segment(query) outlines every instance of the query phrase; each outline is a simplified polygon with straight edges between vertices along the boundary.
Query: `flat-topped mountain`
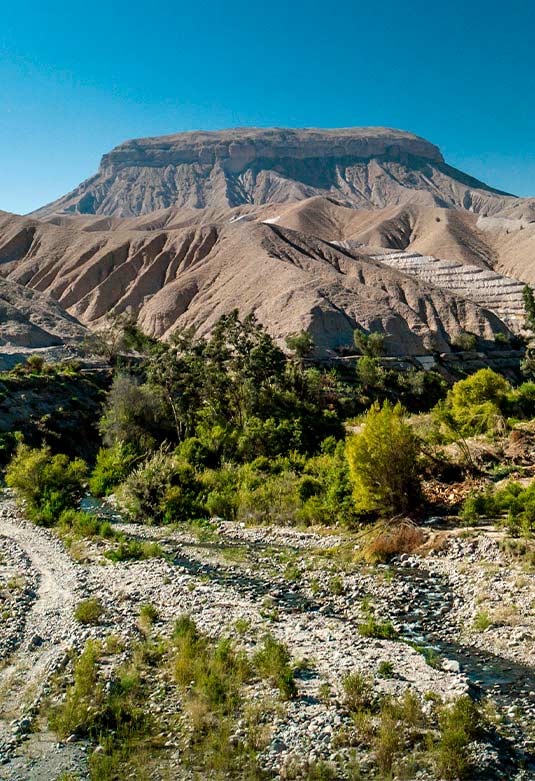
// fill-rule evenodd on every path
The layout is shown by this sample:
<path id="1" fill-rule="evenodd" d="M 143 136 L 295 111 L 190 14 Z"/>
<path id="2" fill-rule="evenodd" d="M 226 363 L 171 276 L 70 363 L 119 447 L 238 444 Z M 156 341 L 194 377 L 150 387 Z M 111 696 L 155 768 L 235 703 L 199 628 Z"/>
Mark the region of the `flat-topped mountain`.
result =
<path id="1" fill-rule="evenodd" d="M 295 202 L 319 195 L 332 198 L 341 205 L 356 208 L 379 208 L 410 203 L 426 206 L 455 207 L 492 215 L 513 211 L 515 216 L 535 215 L 535 202 L 502 193 L 449 166 L 436 146 L 413 134 L 398 130 L 374 127 L 335 129 L 264 129 L 246 128 L 209 132 L 192 132 L 127 141 L 103 156 L 99 171 L 65 196 L 34 213 L 39 218 L 58 213 L 93 214 L 126 217 L 146 214 L 167 207 L 216 208 Z"/>

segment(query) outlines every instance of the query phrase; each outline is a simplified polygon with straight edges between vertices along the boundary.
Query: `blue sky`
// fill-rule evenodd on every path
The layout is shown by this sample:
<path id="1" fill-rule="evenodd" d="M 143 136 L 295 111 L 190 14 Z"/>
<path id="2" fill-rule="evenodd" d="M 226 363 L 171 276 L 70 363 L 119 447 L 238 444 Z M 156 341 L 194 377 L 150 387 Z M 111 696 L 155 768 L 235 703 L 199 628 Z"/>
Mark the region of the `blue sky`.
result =
<path id="1" fill-rule="evenodd" d="M 222 2 L 126 2 L 94 0 L 87 4 L 29 0 L 25 3 L 3 4 L 0 32 L 0 209 L 24 213 L 60 196 L 96 171 L 101 155 L 125 139 L 188 130 L 244 126 L 320 126 L 382 125 L 414 131 L 439 145 L 448 162 L 497 187 L 521 195 L 535 195 L 535 57 L 535 10 L 528 0 L 431 3 L 419 1 L 391 2 L 273 0 L 269 3 Z"/>

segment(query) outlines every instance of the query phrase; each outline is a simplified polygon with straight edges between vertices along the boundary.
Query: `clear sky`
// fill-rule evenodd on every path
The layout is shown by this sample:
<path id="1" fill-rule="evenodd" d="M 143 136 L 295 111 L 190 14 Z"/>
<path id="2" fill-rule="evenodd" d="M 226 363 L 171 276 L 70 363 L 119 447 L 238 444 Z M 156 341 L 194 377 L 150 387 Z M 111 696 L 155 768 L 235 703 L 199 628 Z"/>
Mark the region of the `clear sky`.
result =
<path id="1" fill-rule="evenodd" d="M 96 171 L 102 154 L 128 138 L 190 130 L 245 126 L 336 127 L 366 125 L 388 126 L 413 131 L 439 145 L 449 163 L 499 188 L 521 195 L 535 195 L 535 14 L 533 0 L 484 0 L 436 2 L 419 0 L 333 0 L 272 0 L 268 3 L 212 0 L 192 2 L 95 0 L 89 3 L 28 0 L 3 4 L 0 27 L 0 209 L 25 213 L 63 194 Z"/>

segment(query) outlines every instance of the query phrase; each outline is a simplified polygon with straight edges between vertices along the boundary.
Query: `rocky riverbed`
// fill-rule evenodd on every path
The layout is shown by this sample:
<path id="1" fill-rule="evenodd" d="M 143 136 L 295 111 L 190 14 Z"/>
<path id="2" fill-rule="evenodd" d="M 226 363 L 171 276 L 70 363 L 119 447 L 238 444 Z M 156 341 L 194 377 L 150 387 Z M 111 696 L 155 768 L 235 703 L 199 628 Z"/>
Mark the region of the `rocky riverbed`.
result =
<path id="1" fill-rule="evenodd" d="M 344 703 L 342 682 L 349 673 L 361 672 L 375 694 L 401 695 L 410 687 L 424 704 L 437 696 L 447 701 L 467 692 L 477 699 L 492 698 L 500 727 L 498 739 L 473 745 L 477 778 L 535 778 L 535 676 L 532 638 L 535 627 L 535 577 L 524 562 L 502 552 L 496 533 L 486 530 L 466 536 L 458 532 L 445 533 L 421 555 L 402 556 L 389 566 L 371 566 L 355 559 L 355 539 L 347 535 L 307 532 L 284 528 L 249 528 L 226 522 L 198 531 L 126 525 L 115 518 L 115 526 L 129 535 L 158 542 L 166 556 L 141 561 L 112 564 L 102 553 L 111 545 L 103 541 L 74 541 L 69 548 L 53 532 L 37 528 L 23 519 L 10 496 L 0 499 L 0 613 L 3 621 L 0 642 L 0 778 L 15 781 L 55 779 L 68 771 L 86 779 L 89 744 L 80 740 L 57 741 L 40 713 L 55 677 L 69 675 L 69 651 L 80 652 L 88 637 L 104 639 L 111 633 L 127 647 L 140 636 L 139 615 L 141 606 L 149 603 L 157 609 L 157 632 L 166 637 L 179 614 L 191 614 L 200 630 L 214 637 L 229 635 L 250 654 L 266 631 L 285 643 L 297 665 L 298 698 L 275 708 L 261 761 L 270 778 L 284 778 L 295 761 L 339 763 L 350 751 L 339 740 L 351 720 Z M 175 714 L 181 704 L 157 679 L 147 706 L 159 713 Z M 85 626 L 75 619 L 76 604 L 97 596 L 105 610 L 97 625 Z M 371 614 L 379 621 L 389 621 L 398 634 L 389 640 L 363 636 L 358 628 Z M 180 751 L 171 735 L 165 744 L 176 778 L 192 778 L 181 764 Z M 248 693 L 252 700 L 277 702 L 278 692 L 253 682 Z M 352 746 L 353 758 L 366 773 L 369 752 Z M 390 671 L 388 676 L 378 674 L 381 667 Z"/>

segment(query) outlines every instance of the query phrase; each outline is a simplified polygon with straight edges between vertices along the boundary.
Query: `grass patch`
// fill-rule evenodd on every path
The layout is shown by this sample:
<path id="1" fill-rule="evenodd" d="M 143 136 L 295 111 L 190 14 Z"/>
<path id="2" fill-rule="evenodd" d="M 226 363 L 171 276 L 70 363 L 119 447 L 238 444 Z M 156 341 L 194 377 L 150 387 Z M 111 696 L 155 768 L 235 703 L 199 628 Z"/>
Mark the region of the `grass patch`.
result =
<path id="1" fill-rule="evenodd" d="M 104 556 L 111 561 L 115 563 L 130 561 L 135 561 L 144 560 L 152 558 L 161 558 L 165 555 L 162 547 L 158 543 L 147 541 L 142 541 L 135 539 L 121 541 L 118 546 L 105 552 Z"/>
<path id="2" fill-rule="evenodd" d="M 364 622 L 358 626 L 358 631 L 361 636 L 371 638 L 392 640 L 398 638 L 398 634 L 391 621 L 378 621 L 373 615 L 369 614 Z"/>
<path id="3" fill-rule="evenodd" d="M 102 616 L 104 612 L 103 606 L 99 600 L 95 598 L 90 598 L 79 603 L 76 608 L 74 614 L 77 621 L 83 624 L 97 624 Z"/>
<path id="4" fill-rule="evenodd" d="M 284 699 L 293 699 L 297 694 L 297 689 L 294 676 L 294 672 L 290 664 L 291 657 L 289 652 L 285 645 L 277 640 L 272 635 L 268 634 L 263 637 L 262 647 L 255 653 L 253 661 L 256 668 L 261 676 L 270 679 L 279 690 Z"/>

